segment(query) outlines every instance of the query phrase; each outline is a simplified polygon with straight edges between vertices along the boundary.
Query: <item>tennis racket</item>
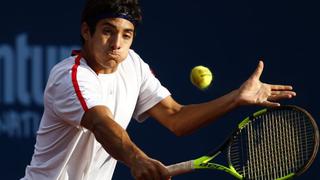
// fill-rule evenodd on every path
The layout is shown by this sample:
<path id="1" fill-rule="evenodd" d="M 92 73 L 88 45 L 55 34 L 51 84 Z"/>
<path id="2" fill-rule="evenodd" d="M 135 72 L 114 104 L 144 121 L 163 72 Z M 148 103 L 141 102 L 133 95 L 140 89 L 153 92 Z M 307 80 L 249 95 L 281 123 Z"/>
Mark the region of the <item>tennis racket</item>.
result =
<path id="1" fill-rule="evenodd" d="M 171 175 L 173 176 L 189 172 L 194 170 L 205 169 L 211 169 L 224 171 L 232 175 L 238 179 L 256 179 L 267 180 L 276 179 L 280 180 L 289 179 L 298 176 L 307 170 L 315 159 L 318 150 L 319 142 L 319 131 L 315 121 L 311 115 L 305 110 L 296 106 L 279 106 L 281 107 L 263 109 L 246 118 L 240 123 L 234 132 L 218 150 L 196 159 L 174 164 L 167 167 Z M 215 163 L 214 160 L 219 154 L 225 154 L 227 163 L 226 166 Z"/>

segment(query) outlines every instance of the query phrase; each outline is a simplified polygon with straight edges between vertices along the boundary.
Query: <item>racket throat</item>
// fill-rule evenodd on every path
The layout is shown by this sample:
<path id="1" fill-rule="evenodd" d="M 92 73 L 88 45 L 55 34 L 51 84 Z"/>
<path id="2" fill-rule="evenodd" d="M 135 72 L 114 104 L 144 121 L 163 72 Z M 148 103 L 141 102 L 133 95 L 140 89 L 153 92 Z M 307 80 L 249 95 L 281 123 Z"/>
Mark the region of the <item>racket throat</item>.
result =
<path id="1" fill-rule="evenodd" d="M 211 156 L 204 156 L 200 158 L 193 161 L 193 168 L 196 169 L 212 169 L 217 170 L 224 171 L 232 175 L 238 179 L 244 179 L 243 176 L 238 173 L 233 166 L 229 165 L 229 167 L 226 167 L 222 165 L 214 163 L 210 163 L 209 161 L 210 161 L 220 154 L 222 152 L 220 151 L 215 154 L 216 155 L 209 157 Z"/>
<path id="2" fill-rule="evenodd" d="M 233 166 L 229 166 L 229 168 L 219 164 L 213 163 L 206 163 L 208 164 L 199 165 L 204 167 L 202 168 L 205 169 L 213 169 L 227 172 L 227 173 L 232 175 L 233 176 L 238 179 L 244 179 L 244 177 L 236 171 L 236 170 Z"/>

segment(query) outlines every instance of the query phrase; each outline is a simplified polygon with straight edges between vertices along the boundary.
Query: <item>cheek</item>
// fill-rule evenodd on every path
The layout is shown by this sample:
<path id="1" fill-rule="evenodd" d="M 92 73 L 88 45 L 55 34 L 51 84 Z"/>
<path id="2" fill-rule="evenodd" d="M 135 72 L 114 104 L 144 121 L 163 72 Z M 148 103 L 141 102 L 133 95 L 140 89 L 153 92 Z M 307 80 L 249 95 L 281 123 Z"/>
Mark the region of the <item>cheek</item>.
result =
<path id="1" fill-rule="evenodd" d="M 129 49 L 127 49 L 121 53 L 121 56 L 123 60 L 127 58 Z"/>
<path id="2" fill-rule="evenodd" d="M 104 49 L 102 47 L 95 43 L 92 43 L 90 47 L 90 50 L 92 55 L 96 61 L 100 62 L 104 61 L 105 56 Z"/>
<path id="3" fill-rule="evenodd" d="M 105 55 L 105 47 L 102 43 L 95 41 L 97 42 L 92 43 L 91 48 L 92 51 L 99 56 L 103 55 L 101 54 Z"/>
<path id="4" fill-rule="evenodd" d="M 128 53 L 130 49 L 132 42 L 132 40 L 130 43 L 126 43 L 123 47 L 123 51 L 124 50 L 122 54 L 124 58 L 125 56 L 125 59 L 128 55 Z"/>

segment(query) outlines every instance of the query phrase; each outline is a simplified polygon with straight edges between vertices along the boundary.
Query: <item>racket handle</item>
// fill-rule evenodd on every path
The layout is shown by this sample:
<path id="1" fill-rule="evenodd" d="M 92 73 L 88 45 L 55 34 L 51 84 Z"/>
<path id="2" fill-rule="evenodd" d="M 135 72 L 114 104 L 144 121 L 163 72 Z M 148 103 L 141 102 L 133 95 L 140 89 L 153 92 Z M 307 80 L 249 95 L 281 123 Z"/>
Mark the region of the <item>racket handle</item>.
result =
<path id="1" fill-rule="evenodd" d="M 187 173 L 193 171 L 194 169 L 193 164 L 193 160 L 188 160 L 190 161 L 187 161 L 171 165 L 167 166 L 168 171 L 171 176 L 175 176 L 181 174 Z"/>

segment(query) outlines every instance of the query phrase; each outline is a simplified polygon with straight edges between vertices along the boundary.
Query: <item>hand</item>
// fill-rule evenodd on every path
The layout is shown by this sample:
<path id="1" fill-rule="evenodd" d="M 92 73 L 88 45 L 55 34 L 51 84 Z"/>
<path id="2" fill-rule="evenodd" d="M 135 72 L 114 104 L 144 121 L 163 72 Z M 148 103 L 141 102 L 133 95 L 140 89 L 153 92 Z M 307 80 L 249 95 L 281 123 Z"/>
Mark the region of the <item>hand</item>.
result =
<path id="1" fill-rule="evenodd" d="M 131 173 L 135 180 L 170 180 L 170 176 L 168 171 L 166 167 L 160 162 L 156 160 L 150 158 L 145 155 L 136 158 L 135 162 L 131 167 Z"/>
<path id="2" fill-rule="evenodd" d="M 260 77 L 262 73 L 264 65 L 262 61 L 259 61 L 258 67 L 257 67 L 255 71 L 250 77 L 247 81 L 244 82 L 238 90 L 238 103 L 241 105 L 249 105 L 251 104 L 267 106 L 280 106 L 280 104 L 273 101 L 279 101 L 277 100 L 291 98 L 296 95 L 296 93 L 292 91 L 292 86 L 284 85 L 279 85 L 267 84 L 260 81 Z"/>

